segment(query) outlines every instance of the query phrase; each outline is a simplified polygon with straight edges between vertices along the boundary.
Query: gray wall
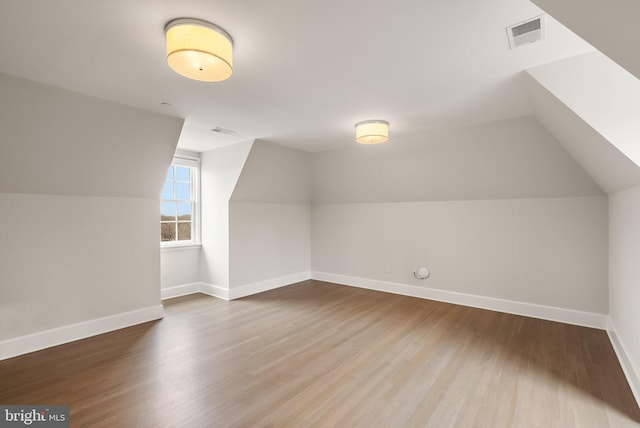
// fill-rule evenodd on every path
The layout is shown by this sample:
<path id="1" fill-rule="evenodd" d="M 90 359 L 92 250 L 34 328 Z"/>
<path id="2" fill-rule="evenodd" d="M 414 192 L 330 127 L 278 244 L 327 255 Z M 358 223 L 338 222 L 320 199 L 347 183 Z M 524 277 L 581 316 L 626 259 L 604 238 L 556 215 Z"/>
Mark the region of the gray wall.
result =
<path id="1" fill-rule="evenodd" d="M 394 139 L 382 145 L 368 146 L 354 144 L 350 149 L 313 154 L 313 203 L 389 202 L 554 197 L 604 195 L 602 190 L 558 143 L 534 118 L 529 116 L 471 127 L 465 129 Z"/>
<path id="2" fill-rule="evenodd" d="M 585 40 L 639 78 L 640 78 L 640 60 L 637 54 L 637 48 L 640 43 L 640 33 L 637 28 L 637 18 L 640 14 L 640 4 L 635 0 L 609 0 L 605 2 L 598 0 L 531 0 L 537 5 Z"/>
<path id="3" fill-rule="evenodd" d="M 532 117 L 522 117 L 459 130 L 395 140 L 380 146 L 355 146 L 347 150 L 313 154 L 312 258 L 313 271 L 388 282 L 429 287 L 450 291 L 607 314 L 607 197 L 601 189 L 555 139 Z M 412 273 L 419 265 L 430 268 L 433 276 L 425 282 L 414 280 Z"/>
<path id="4" fill-rule="evenodd" d="M 0 74 L 0 223 L 4 225 L 0 235 L 0 340 L 17 337 L 57 327 L 158 305 L 160 300 L 160 259 L 157 228 L 160 189 L 179 136 L 182 120 L 160 115 L 49 86 Z"/>
<path id="5" fill-rule="evenodd" d="M 532 0 L 548 13 L 601 51 L 538 67 L 529 72 L 535 82 L 532 93 L 536 114 L 572 153 L 609 194 L 609 246 L 610 335 L 637 401 L 640 402 L 640 324 L 638 315 L 640 291 L 637 255 L 640 248 L 640 194 L 637 186 L 639 181 L 640 150 L 638 144 L 640 133 L 638 118 L 640 114 L 640 61 L 636 51 L 640 40 L 640 33 L 635 23 L 640 12 L 640 3 L 633 0 L 613 0 L 607 3 L 595 0 Z M 545 87 L 552 96 L 543 93 L 541 87 Z M 605 60 L 605 54 L 618 64 Z M 561 119 L 568 118 L 574 126 Z M 575 112 L 579 120 L 572 117 Z M 589 126 L 581 125 L 582 120 Z"/>
<path id="6" fill-rule="evenodd" d="M 604 314 L 608 308 L 607 277 L 607 198 L 603 196 L 570 198 L 482 200 L 470 201 L 349 204 L 323 204 L 314 206 L 312 214 L 312 271 L 432 288 L 442 290 Z M 431 277 L 425 281 L 417 281 L 411 273 L 421 265 L 431 270 Z"/>
<path id="7" fill-rule="evenodd" d="M 242 286 L 306 272 L 310 271 L 310 250 L 311 154 L 256 139 L 231 198 L 230 207 L 230 276 L 232 286 Z"/>
<path id="8" fill-rule="evenodd" d="M 610 314 L 612 326 L 630 361 L 623 361 L 626 365 L 628 377 L 636 395 L 636 399 L 640 399 L 640 265 L 639 261 L 640 249 L 640 186 L 635 187 L 609 196 L 610 236 L 610 254 L 609 258 L 610 270 L 609 285 L 610 291 Z"/>

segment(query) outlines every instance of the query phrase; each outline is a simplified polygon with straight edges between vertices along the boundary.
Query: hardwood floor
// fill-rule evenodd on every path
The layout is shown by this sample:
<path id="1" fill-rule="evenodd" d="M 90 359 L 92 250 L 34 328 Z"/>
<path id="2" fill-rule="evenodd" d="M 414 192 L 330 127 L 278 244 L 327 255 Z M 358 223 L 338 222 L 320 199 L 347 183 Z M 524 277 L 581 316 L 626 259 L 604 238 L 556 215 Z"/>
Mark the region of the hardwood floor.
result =
<path id="1" fill-rule="evenodd" d="M 71 410 L 71 427 L 351 427 L 640 427 L 640 413 L 604 331 L 307 280 L 295 285 L 230 302 L 199 295 L 165 301 L 165 319 L 148 323 L 0 362 L 0 404 L 67 404 Z"/>

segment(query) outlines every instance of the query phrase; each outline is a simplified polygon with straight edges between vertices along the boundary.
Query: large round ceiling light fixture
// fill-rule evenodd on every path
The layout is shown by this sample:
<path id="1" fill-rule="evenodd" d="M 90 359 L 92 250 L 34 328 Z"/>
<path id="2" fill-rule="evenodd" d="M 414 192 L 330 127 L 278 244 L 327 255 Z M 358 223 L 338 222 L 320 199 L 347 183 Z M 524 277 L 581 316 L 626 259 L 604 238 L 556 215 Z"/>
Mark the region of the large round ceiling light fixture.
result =
<path id="1" fill-rule="evenodd" d="M 209 22 L 191 18 L 179 18 L 171 21 L 165 26 L 167 58 L 167 63 L 175 72 L 189 78 L 200 81 L 211 82 L 223 81 L 232 75 L 233 40 L 230 35 L 223 29 Z"/>
<path id="2" fill-rule="evenodd" d="M 374 144 L 386 142 L 388 140 L 389 124 L 387 121 L 379 120 L 366 120 L 368 121 L 363 121 L 356 124 L 356 142 L 363 144 Z"/>

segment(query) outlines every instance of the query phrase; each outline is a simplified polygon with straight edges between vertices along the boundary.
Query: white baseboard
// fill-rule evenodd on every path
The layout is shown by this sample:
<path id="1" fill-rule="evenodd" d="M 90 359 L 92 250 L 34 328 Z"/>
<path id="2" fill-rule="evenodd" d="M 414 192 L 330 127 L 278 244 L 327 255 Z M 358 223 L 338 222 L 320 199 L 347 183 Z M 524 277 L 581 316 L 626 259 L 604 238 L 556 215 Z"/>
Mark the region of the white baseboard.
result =
<path id="1" fill-rule="evenodd" d="M 229 289 L 224 287 L 214 285 L 205 283 L 200 283 L 200 288 L 199 292 L 214 297 L 220 298 L 225 300 L 229 300 Z"/>
<path id="2" fill-rule="evenodd" d="M 310 271 L 305 271 L 280 277 L 248 284 L 237 287 L 229 288 L 229 299 L 231 300 L 240 298 L 278 288 L 300 282 L 308 280 L 312 277 Z"/>
<path id="3" fill-rule="evenodd" d="M 64 326 L 24 336 L 10 339 L 0 342 L 0 361 L 9 358 L 82 339 L 146 322 L 163 318 L 163 305 L 157 305 L 136 310 Z"/>
<path id="4" fill-rule="evenodd" d="M 635 366 L 632 359 L 630 358 L 623 341 L 619 335 L 612 320 L 609 317 L 609 323 L 607 331 L 610 341 L 617 356 L 630 387 L 638 405 L 640 406 L 640 371 Z"/>
<path id="5" fill-rule="evenodd" d="M 187 284 L 165 288 L 161 288 L 161 300 L 168 299 L 183 296 L 200 292 L 201 288 L 201 283 L 189 283 Z"/>
<path id="6" fill-rule="evenodd" d="M 229 300 L 229 289 L 224 287 L 219 286 L 202 282 L 191 283 L 177 286 L 165 288 L 161 290 L 161 299 L 163 300 L 199 293 L 205 294 L 214 297 L 220 298 L 225 300 Z"/>
<path id="7" fill-rule="evenodd" d="M 166 299 L 190 294 L 201 293 L 226 300 L 232 300 L 256 294 L 311 279 L 311 272 L 307 271 L 297 273 L 244 285 L 236 287 L 228 288 L 202 282 L 189 284 L 168 288 L 162 290 L 162 299 Z"/>
<path id="8" fill-rule="evenodd" d="M 311 279 L 397 294 L 444 302 L 530 317 L 605 330 L 607 326 L 607 315 L 528 303 L 442 290 L 404 284 L 394 283 L 322 272 L 312 271 Z"/>

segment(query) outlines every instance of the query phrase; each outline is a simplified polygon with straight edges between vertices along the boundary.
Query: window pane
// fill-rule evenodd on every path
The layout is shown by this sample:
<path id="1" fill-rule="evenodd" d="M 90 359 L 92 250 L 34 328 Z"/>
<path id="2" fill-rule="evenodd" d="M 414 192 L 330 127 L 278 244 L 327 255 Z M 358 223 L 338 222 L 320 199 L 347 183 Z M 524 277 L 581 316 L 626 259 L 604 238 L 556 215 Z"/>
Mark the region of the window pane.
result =
<path id="1" fill-rule="evenodd" d="M 179 241 L 184 244 L 193 242 L 194 239 L 193 232 L 197 226 L 193 222 L 196 220 L 195 215 L 195 193 L 192 187 L 195 183 L 192 179 L 192 174 L 195 181 L 198 167 L 186 166 L 180 161 L 178 165 L 174 164 L 168 169 L 166 179 L 161 194 L 161 242 L 168 243 Z"/>
<path id="2" fill-rule="evenodd" d="M 172 200 L 174 199 L 173 190 L 173 182 L 171 181 L 166 181 L 164 185 L 161 196 L 162 201 L 163 200 Z"/>
<path id="3" fill-rule="evenodd" d="M 175 241 L 176 239 L 176 223 L 161 223 L 161 241 L 165 242 L 168 241 Z"/>
<path id="4" fill-rule="evenodd" d="M 190 168 L 186 167 L 175 166 L 176 173 L 176 180 L 183 181 L 190 181 Z"/>
<path id="5" fill-rule="evenodd" d="M 175 221 L 176 217 L 176 203 L 172 202 L 161 202 L 161 220 L 164 221 Z"/>
<path id="6" fill-rule="evenodd" d="M 183 221 L 189 221 L 191 220 L 192 208 L 191 203 L 178 203 L 178 220 Z"/>
<path id="7" fill-rule="evenodd" d="M 176 183 L 176 199 L 179 200 L 190 200 L 190 183 L 178 183 L 180 182 Z"/>
<path id="8" fill-rule="evenodd" d="M 186 240 L 191 240 L 191 222 L 186 222 L 184 223 L 180 222 L 182 223 L 178 223 L 178 239 L 179 241 Z"/>

